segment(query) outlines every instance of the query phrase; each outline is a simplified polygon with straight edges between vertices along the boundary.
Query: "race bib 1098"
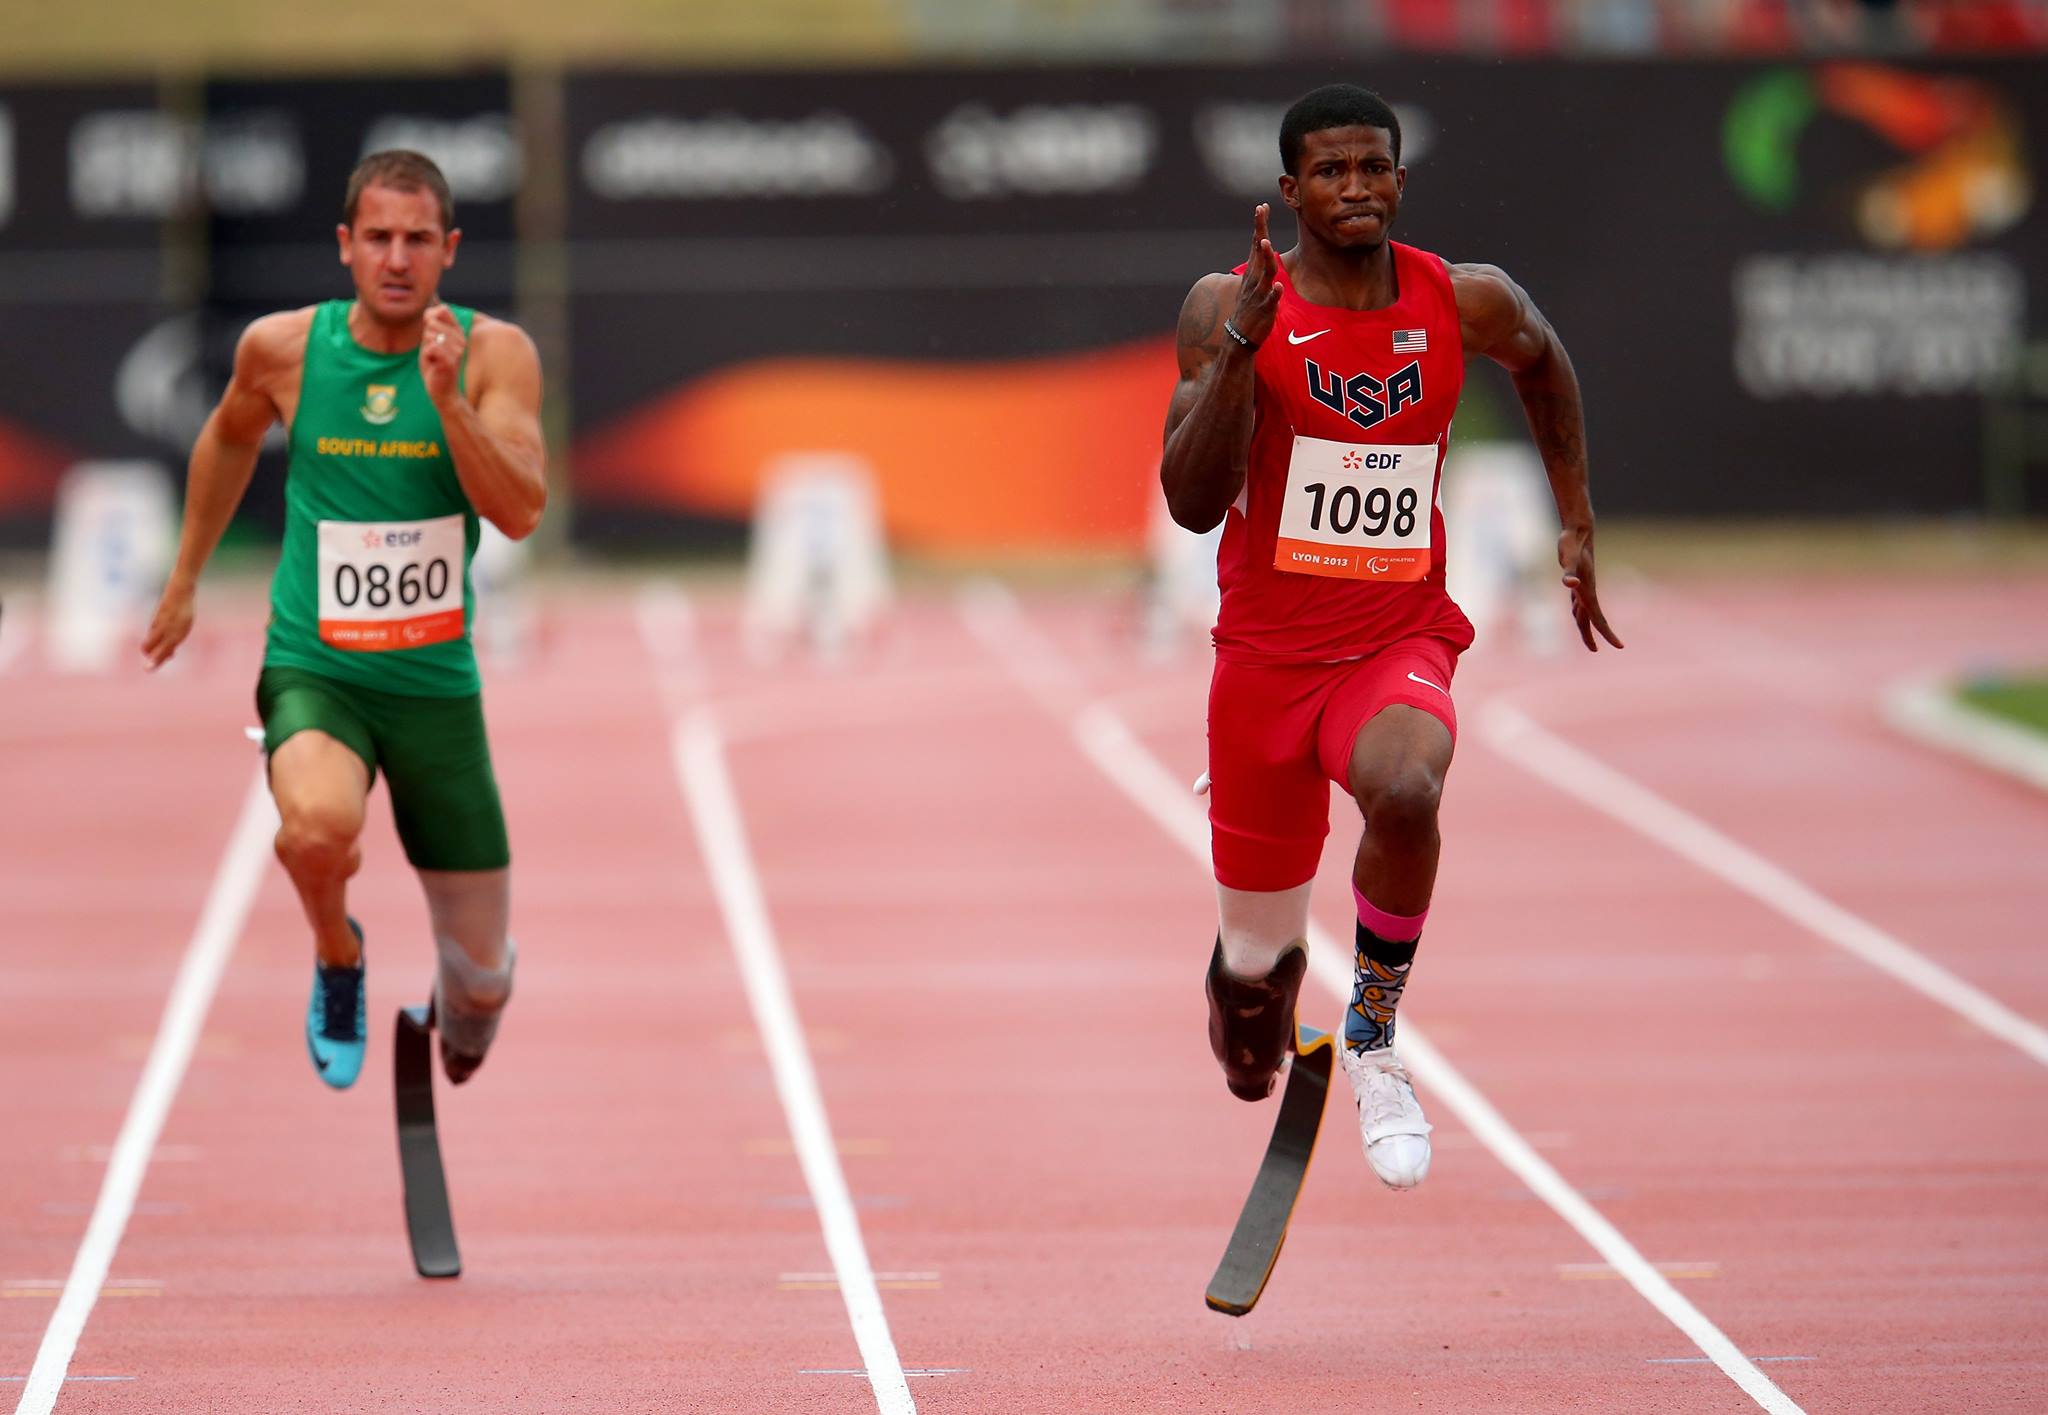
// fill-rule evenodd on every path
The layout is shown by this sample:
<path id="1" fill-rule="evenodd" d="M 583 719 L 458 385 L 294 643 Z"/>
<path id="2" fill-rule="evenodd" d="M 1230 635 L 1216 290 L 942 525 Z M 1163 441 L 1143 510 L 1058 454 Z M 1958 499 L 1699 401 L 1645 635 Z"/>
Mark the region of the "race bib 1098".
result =
<path id="1" fill-rule="evenodd" d="M 420 647 L 459 638 L 464 630 L 462 575 L 465 546 L 464 518 L 457 514 L 418 522 L 356 522 L 322 521 L 318 523 L 318 630 L 321 641 L 339 650 L 382 651 Z"/>
<path id="2" fill-rule="evenodd" d="M 1431 515 L 1438 451 L 1436 443 L 1414 446 L 1349 443 L 1299 436 L 1295 437 L 1280 520 L 1274 565 L 1284 571 L 1325 576 L 1396 581 L 1421 581 L 1431 569 Z"/>

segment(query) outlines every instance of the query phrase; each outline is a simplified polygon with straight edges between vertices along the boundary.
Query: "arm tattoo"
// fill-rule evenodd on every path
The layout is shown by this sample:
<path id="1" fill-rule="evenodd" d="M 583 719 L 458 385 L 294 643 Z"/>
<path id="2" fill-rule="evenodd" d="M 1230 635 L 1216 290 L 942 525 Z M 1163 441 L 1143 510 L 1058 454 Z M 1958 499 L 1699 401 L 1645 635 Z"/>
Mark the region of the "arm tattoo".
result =
<path id="1" fill-rule="evenodd" d="M 1582 409 L 1579 398 L 1569 391 L 1529 390 L 1522 395 L 1530 427 L 1546 462 L 1584 469 L 1586 462 Z"/>
<path id="2" fill-rule="evenodd" d="M 1177 332 L 1178 343 L 1182 349 L 1208 347 L 1216 342 L 1222 323 L 1221 300 L 1212 292 L 1205 289 L 1197 292 L 1188 302 L 1183 311 Z"/>
<path id="3" fill-rule="evenodd" d="M 1201 384 L 1193 380 L 1183 380 L 1176 388 L 1169 402 L 1166 418 L 1164 436 L 1170 439 L 1174 431 L 1191 413 L 1200 394 Z"/>
<path id="4" fill-rule="evenodd" d="M 1169 403 L 1165 431 L 1168 438 L 1195 407 L 1221 344 L 1222 302 L 1216 293 L 1205 286 L 1197 286 L 1190 294 L 1182 310 L 1176 332 L 1177 354 L 1181 378 Z"/>

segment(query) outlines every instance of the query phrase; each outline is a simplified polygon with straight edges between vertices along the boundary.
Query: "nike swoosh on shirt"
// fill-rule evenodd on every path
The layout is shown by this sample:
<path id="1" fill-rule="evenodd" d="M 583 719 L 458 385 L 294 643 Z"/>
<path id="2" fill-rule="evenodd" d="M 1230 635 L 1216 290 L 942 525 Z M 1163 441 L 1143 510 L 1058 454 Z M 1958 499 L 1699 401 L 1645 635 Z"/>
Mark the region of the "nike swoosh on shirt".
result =
<path id="1" fill-rule="evenodd" d="M 1429 680 L 1423 679 L 1411 671 L 1406 675 L 1409 680 L 1432 688 L 1448 697 L 1450 696 L 1447 689 Z"/>
<path id="2" fill-rule="evenodd" d="M 1328 328 L 1308 334 L 1297 336 L 1293 331 L 1289 331 L 1287 336 L 1289 344 L 1294 345 L 1303 344 L 1330 332 Z"/>

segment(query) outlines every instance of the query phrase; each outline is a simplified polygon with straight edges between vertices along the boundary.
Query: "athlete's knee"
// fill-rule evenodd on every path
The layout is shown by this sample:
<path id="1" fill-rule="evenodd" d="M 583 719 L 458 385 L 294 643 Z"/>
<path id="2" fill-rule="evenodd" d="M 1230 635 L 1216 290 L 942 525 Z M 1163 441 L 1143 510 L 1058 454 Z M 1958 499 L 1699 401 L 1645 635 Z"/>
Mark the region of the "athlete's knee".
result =
<path id="1" fill-rule="evenodd" d="M 1386 843 L 1424 845 L 1435 839 L 1444 777 L 1424 763 L 1408 762 L 1373 773 L 1355 784 L 1353 793 L 1371 833 Z"/>
<path id="2" fill-rule="evenodd" d="M 361 824 L 360 814 L 344 804 L 314 802 L 293 804 L 280 809 L 280 826 L 275 839 L 275 852 L 282 863 L 293 875 L 333 873 L 351 868 Z"/>

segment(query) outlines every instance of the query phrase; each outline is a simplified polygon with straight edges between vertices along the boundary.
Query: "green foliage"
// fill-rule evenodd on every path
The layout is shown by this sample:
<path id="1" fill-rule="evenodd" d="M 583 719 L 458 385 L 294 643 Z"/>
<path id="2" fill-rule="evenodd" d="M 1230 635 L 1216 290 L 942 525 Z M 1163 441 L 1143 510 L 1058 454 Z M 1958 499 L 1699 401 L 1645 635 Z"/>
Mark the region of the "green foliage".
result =
<path id="1" fill-rule="evenodd" d="M 1961 689 L 1959 696 L 1967 705 L 2044 735 L 2048 735 L 2048 675 L 2030 677 L 1981 679 L 1970 682 Z"/>

